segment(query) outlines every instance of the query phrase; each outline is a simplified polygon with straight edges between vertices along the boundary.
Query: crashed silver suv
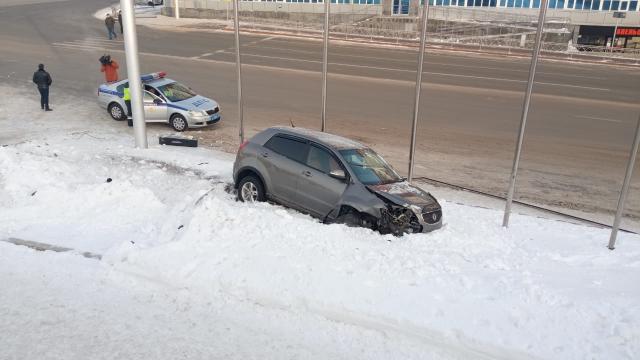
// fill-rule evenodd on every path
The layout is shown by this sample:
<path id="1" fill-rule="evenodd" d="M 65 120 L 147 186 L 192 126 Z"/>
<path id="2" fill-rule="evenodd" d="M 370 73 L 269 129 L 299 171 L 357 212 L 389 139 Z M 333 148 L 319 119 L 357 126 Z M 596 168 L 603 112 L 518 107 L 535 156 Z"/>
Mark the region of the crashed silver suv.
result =
<path id="1" fill-rule="evenodd" d="M 298 128 L 275 127 L 264 130 L 240 146 L 233 169 L 234 183 L 240 201 L 264 201 L 269 200 L 314 216 L 327 223 L 342 223 L 353 226 L 367 227 L 385 234 L 401 235 L 405 233 L 427 232 L 442 227 L 442 210 L 437 200 L 428 193 L 410 184 L 396 173 L 384 160 L 371 149 L 361 144 L 345 138 L 321 132 Z"/>

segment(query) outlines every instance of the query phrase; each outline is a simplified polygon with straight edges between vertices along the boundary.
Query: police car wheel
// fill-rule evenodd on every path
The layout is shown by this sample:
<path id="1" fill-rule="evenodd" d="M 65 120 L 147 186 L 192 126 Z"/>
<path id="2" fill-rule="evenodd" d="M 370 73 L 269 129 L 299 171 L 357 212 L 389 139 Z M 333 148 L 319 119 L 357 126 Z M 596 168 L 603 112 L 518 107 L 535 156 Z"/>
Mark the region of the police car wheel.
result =
<path id="1" fill-rule="evenodd" d="M 181 115 L 177 114 L 173 116 L 172 115 L 170 122 L 170 124 L 175 131 L 181 132 L 187 130 L 188 126 L 186 119 Z"/>
<path id="2" fill-rule="evenodd" d="M 113 103 L 109 105 L 108 109 L 109 113 L 114 120 L 121 121 L 126 119 L 125 113 L 123 109 L 120 105 L 116 103 Z"/>

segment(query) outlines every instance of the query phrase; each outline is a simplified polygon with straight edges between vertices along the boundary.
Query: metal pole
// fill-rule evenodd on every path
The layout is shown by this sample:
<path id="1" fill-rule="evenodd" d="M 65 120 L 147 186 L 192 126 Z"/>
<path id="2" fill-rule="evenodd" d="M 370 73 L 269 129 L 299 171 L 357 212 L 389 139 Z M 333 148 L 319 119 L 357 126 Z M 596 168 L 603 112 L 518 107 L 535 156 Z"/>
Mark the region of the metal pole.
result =
<path id="1" fill-rule="evenodd" d="M 329 27 L 330 5 L 331 0 L 324 0 L 325 13 L 324 30 L 323 59 L 322 82 L 322 97 L 321 120 L 321 131 L 325 132 L 326 126 L 326 109 L 327 87 L 328 58 Z"/>
<path id="2" fill-rule="evenodd" d="M 613 54 L 614 44 L 615 46 L 615 41 L 616 37 L 617 29 L 619 25 L 620 18 L 617 18 L 615 28 L 614 26 L 614 31 L 611 44 L 611 51 Z"/>
<path id="3" fill-rule="evenodd" d="M 179 0 L 174 0 L 174 5 L 175 19 L 180 19 L 179 8 Z"/>
<path id="4" fill-rule="evenodd" d="M 515 153 L 508 191 L 503 222 L 503 226 L 507 227 L 509 222 L 510 210 L 513 199 L 515 189 L 515 185 L 525 131 L 531 97 L 532 90 L 535 78 L 537 64 L 542 41 L 543 29 L 547 8 L 548 0 L 542 0 L 541 2 L 537 29 L 534 47 L 531 61 L 527 86 L 523 107 L 521 120 Z"/>
<path id="5" fill-rule="evenodd" d="M 639 116 L 636 128 L 634 140 L 626 170 L 625 176 L 623 184 L 618 203 L 618 205 L 613 224 L 608 247 L 611 251 L 615 248 L 615 244 L 624 208 L 624 204 L 626 200 L 635 164 L 638 149 L 640 142 L 640 116 Z"/>
<path id="6" fill-rule="evenodd" d="M 239 124 L 239 133 L 240 141 L 244 143 L 244 130 L 243 109 L 242 86 L 241 63 L 240 50 L 239 27 L 239 9 L 239 0 L 233 0 L 234 6 L 234 17 L 235 37 L 236 59 L 237 85 L 238 106 Z"/>
<path id="7" fill-rule="evenodd" d="M 142 83 L 140 75 L 138 52 L 137 37 L 135 23 L 135 16 L 133 4 L 133 0 L 121 0 L 120 3 L 122 12 L 124 35 L 125 52 L 127 67 L 127 72 L 131 97 L 131 102 L 136 148 L 148 148 L 146 133 L 146 125 L 143 105 L 142 88 Z"/>
<path id="8" fill-rule="evenodd" d="M 409 158 L 408 181 L 412 180 L 413 176 L 415 148 L 416 144 L 416 138 L 417 124 L 419 112 L 422 80 L 424 56 L 425 51 L 429 6 L 429 0 L 424 0 L 424 2 L 421 23 L 422 24 L 420 45 L 418 57 L 418 65 L 416 78 L 415 93 L 411 138 Z"/>

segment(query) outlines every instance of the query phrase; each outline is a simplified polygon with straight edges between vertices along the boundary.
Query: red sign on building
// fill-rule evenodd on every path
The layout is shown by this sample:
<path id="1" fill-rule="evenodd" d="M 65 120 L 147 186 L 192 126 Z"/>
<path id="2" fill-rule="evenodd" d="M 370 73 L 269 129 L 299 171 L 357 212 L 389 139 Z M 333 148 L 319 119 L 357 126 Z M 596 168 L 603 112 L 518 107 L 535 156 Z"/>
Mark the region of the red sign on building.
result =
<path id="1" fill-rule="evenodd" d="M 616 36 L 640 36 L 640 28 L 618 28 L 616 32 Z"/>

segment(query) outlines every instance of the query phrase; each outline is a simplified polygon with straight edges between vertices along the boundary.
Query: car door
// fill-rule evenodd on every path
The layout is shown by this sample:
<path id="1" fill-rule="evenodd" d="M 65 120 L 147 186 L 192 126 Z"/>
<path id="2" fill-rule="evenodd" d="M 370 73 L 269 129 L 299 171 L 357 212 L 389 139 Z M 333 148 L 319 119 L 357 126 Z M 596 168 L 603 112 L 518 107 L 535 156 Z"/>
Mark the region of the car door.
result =
<path id="1" fill-rule="evenodd" d="M 270 195 L 289 206 L 298 208 L 297 187 L 298 181 L 306 167 L 305 163 L 308 150 L 308 143 L 306 140 L 285 135 L 277 134 L 267 141 L 264 146 L 259 152 L 258 157 L 267 171 L 270 182 L 267 186 Z"/>
<path id="2" fill-rule="evenodd" d="M 329 150 L 317 144 L 310 143 L 305 164 L 307 165 L 303 171 L 297 186 L 298 196 L 298 200 L 301 205 L 314 215 L 322 219 L 337 206 L 347 186 L 347 180 L 336 179 L 328 175 L 333 170 L 344 170 L 339 161 Z"/>
<path id="3" fill-rule="evenodd" d="M 167 116 L 167 108 L 166 104 L 163 100 L 156 96 L 145 90 L 143 96 L 143 100 L 146 122 L 164 122 L 168 121 Z"/>

